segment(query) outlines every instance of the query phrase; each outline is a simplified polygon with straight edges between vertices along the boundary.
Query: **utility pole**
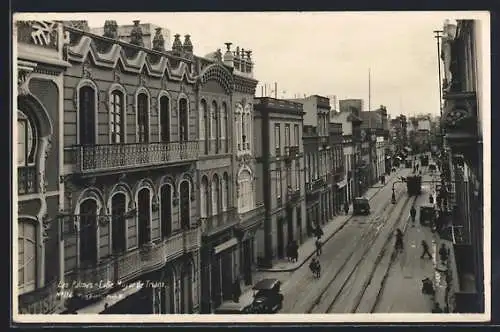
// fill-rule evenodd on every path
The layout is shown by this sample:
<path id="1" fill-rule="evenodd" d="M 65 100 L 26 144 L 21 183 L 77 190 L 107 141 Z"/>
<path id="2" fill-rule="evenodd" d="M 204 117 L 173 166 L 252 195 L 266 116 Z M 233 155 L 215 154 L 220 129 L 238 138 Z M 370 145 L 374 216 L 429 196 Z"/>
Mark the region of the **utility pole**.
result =
<path id="1" fill-rule="evenodd" d="M 435 30 L 432 32 L 434 32 L 437 45 L 437 54 L 438 70 L 438 74 L 439 98 L 440 120 L 440 125 L 441 147 L 441 151 L 445 150 L 444 149 L 444 135 L 442 127 L 442 113 L 443 109 L 442 102 L 442 88 L 441 83 L 442 85 L 441 70 L 441 66 L 440 61 L 441 63 L 440 50 L 440 39 L 444 36 L 442 35 L 443 31 L 441 30 Z"/>

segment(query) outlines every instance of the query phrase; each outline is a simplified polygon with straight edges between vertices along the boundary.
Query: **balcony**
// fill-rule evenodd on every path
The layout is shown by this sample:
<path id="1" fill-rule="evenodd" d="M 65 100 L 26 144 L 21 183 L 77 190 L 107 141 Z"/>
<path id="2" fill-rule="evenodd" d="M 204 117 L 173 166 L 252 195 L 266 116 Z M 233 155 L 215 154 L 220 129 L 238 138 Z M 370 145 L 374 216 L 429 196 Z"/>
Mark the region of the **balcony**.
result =
<path id="1" fill-rule="evenodd" d="M 20 195 L 34 193 L 37 191 L 37 184 L 36 179 L 37 177 L 36 166 L 27 166 L 23 167 L 18 167 L 18 194 Z"/>
<path id="2" fill-rule="evenodd" d="M 445 138 L 450 145 L 454 153 L 458 153 L 463 154 L 468 161 L 475 165 L 479 162 L 478 149 L 477 147 L 478 135 L 477 101 L 475 92 L 448 92 L 444 95 L 445 103 L 442 118 L 442 125 L 445 132 Z"/>
<path id="3" fill-rule="evenodd" d="M 321 189 L 325 184 L 325 181 L 321 178 L 319 178 L 313 181 L 311 186 L 311 190 L 314 191 Z"/>
<path id="4" fill-rule="evenodd" d="M 289 190 L 287 194 L 287 203 L 289 204 L 293 204 L 297 202 L 300 198 L 301 194 L 300 189 L 297 189 L 293 190 Z"/>
<path id="5" fill-rule="evenodd" d="M 299 154 L 299 147 L 297 146 L 286 146 L 285 149 L 285 160 L 286 162 L 290 162 L 296 158 Z"/>
<path id="6" fill-rule="evenodd" d="M 96 266 L 81 268 L 68 276 L 66 282 L 76 286 L 74 292 L 80 296 L 90 296 L 103 295 L 111 291 L 116 286 L 127 282 L 141 275 L 155 270 L 163 266 L 169 261 L 176 259 L 184 254 L 198 249 L 201 244 L 201 234 L 200 227 L 175 234 L 159 243 L 149 244 L 142 248 L 136 249 L 113 257 L 101 263 Z"/>
<path id="7" fill-rule="evenodd" d="M 240 222 L 239 227 L 241 230 L 245 230 L 251 228 L 262 221 L 264 219 L 265 215 L 265 208 L 264 204 L 258 204 L 252 209 L 248 211 L 239 214 L 239 218 Z"/>
<path id="8" fill-rule="evenodd" d="M 199 141 L 187 141 L 185 142 L 171 142 L 167 143 L 163 142 L 142 143 L 109 144 L 97 145 L 81 145 L 70 148 L 73 152 L 78 173 L 90 173 L 122 170 L 141 167 L 156 166 L 196 160 L 199 154 Z"/>
<path id="9" fill-rule="evenodd" d="M 205 217 L 200 218 L 201 220 L 201 230 L 204 235 L 212 235 L 217 233 L 229 227 L 237 220 L 236 209 L 233 208 L 229 210 L 221 212 L 216 215 Z"/>
<path id="10" fill-rule="evenodd" d="M 35 290 L 31 292 L 19 295 L 18 299 L 19 313 L 22 314 L 49 314 L 54 313 L 61 301 L 57 298 L 58 286 L 58 282 L 55 278 L 54 280 L 48 283 L 43 287 Z"/>

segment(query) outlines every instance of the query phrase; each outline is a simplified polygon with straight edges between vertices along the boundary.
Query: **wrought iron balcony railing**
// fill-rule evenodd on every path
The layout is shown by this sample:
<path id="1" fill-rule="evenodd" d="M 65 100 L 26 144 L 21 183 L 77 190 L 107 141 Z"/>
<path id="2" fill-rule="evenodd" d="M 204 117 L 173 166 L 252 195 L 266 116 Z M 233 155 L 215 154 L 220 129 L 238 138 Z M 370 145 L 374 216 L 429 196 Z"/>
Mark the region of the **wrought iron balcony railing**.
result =
<path id="1" fill-rule="evenodd" d="M 179 232 L 156 244 L 150 243 L 141 248 L 136 249 L 125 253 L 116 255 L 101 263 L 95 266 L 90 266 L 77 269 L 67 276 L 66 283 L 77 286 L 73 289 L 74 295 L 78 295 L 83 297 L 98 294 L 104 294 L 110 291 L 113 287 L 127 282 L 138 276 L 152 271 L 166 264 L 167 262 L 179 257 L 186 253 L 196 250 L 201 247 L 201 232 L 200 227 L 180 232 Z"/>
<path id="2" fill-rule="evenodd" d="M 300 190 L 301 189 L 294 189 L 296 190 L 292 190 L 288 191 L 287 196 L 287 202 L 291 204 L 292 204 L 299 200 L 301 195 Z"/>
<path id="3" fill-rule="evenodd" d="M 264 213 L 265 213 L 265 208 L 264 204 L 259 204 L 254 207 L 254 208 L 250 210 L 239 214 L 239 218 L 242 223 L 246 223 L 245 222 L 254 218 L 259 217 Z"/>
<path id="4" fill-rule="evenodd" d="M 290 161 L 294 159 L 298 156 L 299 152 L 299 147 L 297 146 L 286 146 L 285 149 L 285 161 Z"/>
<path id="5" fill-rule="evenodd" d="M 200 218 L 201 222 L 201 228 L 203 234 L 209 234 L 222 228 L 227 225 L 228 225 L 237 220 L 236 209 L 232 208 L 233 209 L 226 210 L 214 215 Z"/>
<path id="6" fill-rule="evenodd" d="M 141 143 L 108 144 L 98 145 L 81 145 L 70 148 L 74 152 L 74 156 L 78 171 L 82 173 L 117 170 L 166 164 L 194 160 L 198 159 L 199 153 L 199 141 L 187 141 L 185 142 L 163 142 Z"/>

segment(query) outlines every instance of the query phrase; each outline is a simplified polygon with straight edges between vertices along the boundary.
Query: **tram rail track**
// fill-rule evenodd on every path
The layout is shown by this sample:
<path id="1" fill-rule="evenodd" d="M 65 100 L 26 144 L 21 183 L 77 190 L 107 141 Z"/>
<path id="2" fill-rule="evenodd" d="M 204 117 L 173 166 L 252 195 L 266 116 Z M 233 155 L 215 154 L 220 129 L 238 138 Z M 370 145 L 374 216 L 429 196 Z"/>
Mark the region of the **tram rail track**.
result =
<path id="1" fill-rule="evenodd" d="M 392 204 L 388 202 L 381 211 L 367 220 L 367 223 L 372 223 L 363 232 L 360 239 L 356 242 L 356 246 L 353 248 L 359 248 L 360 244 L 364 247 L 359 258 L 360 250 L 352 250 L 344 260 L 333 276 L 322 289 L 318 296 L 315 299 L 306 312 L 307 313 L 312 313 L 316 312 L 319 305 L 327 292 L 331 287 L 334 282 L 338 280 L 340 275 L 346 272 L 346 268 L 353 259 L 356 262 L 353 269 L 349 273 L 349 277 L 344 279 L 347 282 L 363 260 L 364 255 L 371 249 L 370 245 L 365 245 L 371 243 L 378 238 L 384 225 L 378 221 L 390 215 L 399 204 Z M 340 294 L 338 292 L 333 301 L 334 303 Z M 398 191 L 399 195 L 402 191 Z"/>

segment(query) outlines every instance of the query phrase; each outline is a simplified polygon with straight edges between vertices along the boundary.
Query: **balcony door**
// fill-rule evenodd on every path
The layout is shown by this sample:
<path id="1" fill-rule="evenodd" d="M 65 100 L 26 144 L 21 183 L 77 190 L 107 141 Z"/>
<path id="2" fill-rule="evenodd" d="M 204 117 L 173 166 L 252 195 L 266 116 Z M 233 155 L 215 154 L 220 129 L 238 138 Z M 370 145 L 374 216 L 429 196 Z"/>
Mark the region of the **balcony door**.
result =
<path id="1" fill-rule="evenodd" d="M 178 139 L 182 142 L 188 141 L 189 139 L 189 133 L 188 135 L 189 127 L 189 117 L 188 104 L 187 99 L 183 98 L 182 97 L 179 101 L 179 113 L 180 139 Z"/>
<path id="2" fill-rule="evenodd" d="M 98 257 L 97 244 L 97 204 L 95 200 L 91 199 L 87 199 L 80 204 L 80 214 L 79 237 L 80 243 L 79 247 L 80 267 L 93 266 L 97 264 Z"/>
<path id="3" fill-rule="evenodd" d="M 150 192 L 148 188 L 144 188 L 139 191 L 138 196 L 138 207 L 139 229 L 139 246 L 141 247 L 145 245 L 146 243 L 150 242 L 151 236 L 150 232 L 151 212 L 151 203 Z"/>
<path id="4" fill-rule="evenodd" d="M 172 187 L 169 183 L 161 187 L 160 195 L 161 209 L 160 213 L 161 223 L 162 237 L 165 238 L 170 236 L 172 232 L 172 222 L 171 218 L 172 214 Z"/>
<path id="5" fill-rule="evenodd" d="M 160 99 L 160 128 L 161 142 L 170 142 L 170 102 L 169 98 L 166 96 L 162 96 Z"/>
<path id="6" fill-rule="evenodd" d="M 96 91 L 90 86 L 84 86 L 80 88 L 79 93 L 79 141 L 81 145 L 94 145 L 96 142 Z"/>
<path id="7" fill-rule="evenodd" d="M 113 196 L 112 201 L 112 246 L 113 254 L 119 254 L 125 251 L 126 247 L 126 221 L 125 217 L 126 203 L 126 196 L 122 193 L 118 193 Z"/>
<path id="8" fill-rule="evenodd" d="M 186 180 L 185 180 L 181 182 L 180 187 L 180 211 L 181 227 L 185 230 L 190 228 L 190 183 Z"/>

